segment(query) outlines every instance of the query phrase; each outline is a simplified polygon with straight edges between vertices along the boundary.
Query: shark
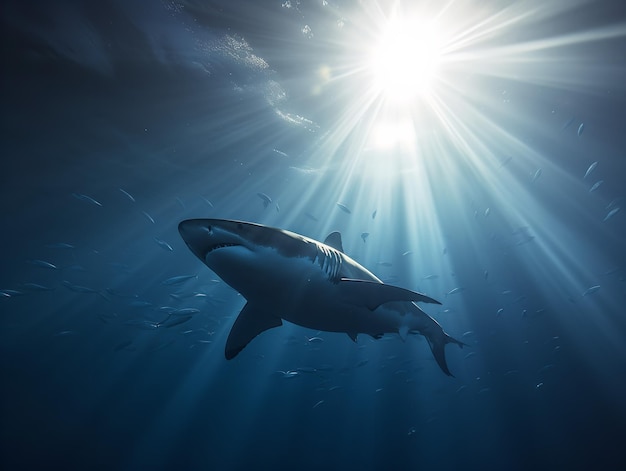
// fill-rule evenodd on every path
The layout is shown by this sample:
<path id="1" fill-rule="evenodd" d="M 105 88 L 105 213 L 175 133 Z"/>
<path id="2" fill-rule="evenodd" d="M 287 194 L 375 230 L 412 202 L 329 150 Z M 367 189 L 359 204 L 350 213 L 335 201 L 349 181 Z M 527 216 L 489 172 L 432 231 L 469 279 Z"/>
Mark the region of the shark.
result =
<path id="1" fill-rule="evenodd" d="M 333 232 L 322 242 L 290 231 L 249 222 L 221 219 L 189 219 L 181 222 L 178 227 L 180 235 L 192 253 L 229 285 L 245 298 L 246 303 L 233 324 L 225 344 L 225 357 L 229 360 L 234 358 L 258 335 L 269 329 L 281 326 L 285 321 L 314 330 L 345 333 L 356 343 L 358 334 L 365 334 L 379 340 L 384 334 L 398 333 L 404 341 L 408 334 L 420 334 L 426 338 L 436 362 L 446 375 L 452 376 L 446 361 L 444 347 L 451 342 L 462 348 L 466 344 L 448 335 L 438 322 L 421 309 L 416 303 L 442 304 L 425 294 L 384 283 L 367 269 L 345 254 L 340 232 Z"/>

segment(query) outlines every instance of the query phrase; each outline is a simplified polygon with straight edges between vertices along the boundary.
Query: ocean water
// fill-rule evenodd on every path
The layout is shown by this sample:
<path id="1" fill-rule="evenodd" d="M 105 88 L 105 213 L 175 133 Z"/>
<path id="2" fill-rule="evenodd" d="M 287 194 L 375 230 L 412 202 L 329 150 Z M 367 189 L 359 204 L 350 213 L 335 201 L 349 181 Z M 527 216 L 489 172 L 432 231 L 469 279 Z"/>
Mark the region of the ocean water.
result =
<path id="1" fill-rule="evenodd" d="M 524 1 L 394 2 L 313 0 L 259 1 L 10 1 L 1 2 L 2 62 L 0 332 L 0 467 L 4 470 L 56 469 L 149 470 L 335 469 L 340 470 L 424 469 L 451 470 L 626 469 L 626 72 L 626 9 L 621 1 Z M 187 218 L 237 219 L 285 229 L 322 241 L 332 231 L 341 231 L 345 252 L 388 284 L 426 293 L 443 304 L 422 306 L 449 334 L 469 345 L 445 347 L 452 378 L 438 368 L 423 336 L 387 334 L 380 339 L 311 330 L 287 322 L 258 336 L 233 360 L 224 359 L 225 338 L 246 300 L 192 255 L 177 231 L 178 223 Z M 392 19 L 431 19 L 438 36 L 407 36 L 382 53 L 383 69 L 373 69 L 371 57 Z M 411 31 L 428 31 L 423 23 L 409 23 Z"/>

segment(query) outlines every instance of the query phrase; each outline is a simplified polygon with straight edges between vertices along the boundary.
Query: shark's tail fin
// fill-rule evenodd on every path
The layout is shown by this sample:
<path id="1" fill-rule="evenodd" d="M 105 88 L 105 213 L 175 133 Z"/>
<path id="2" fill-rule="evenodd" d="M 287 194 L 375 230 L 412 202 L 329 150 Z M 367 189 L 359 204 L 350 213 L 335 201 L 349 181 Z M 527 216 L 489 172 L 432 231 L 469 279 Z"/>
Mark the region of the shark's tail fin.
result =
<path id="1" fill-rule="evenodd" d="M 443 331 L 443 329 L 437 329 L 436 331 L 425 336 L 428 342 L 434 357 L 442 371 L 449 376 L 453 376 L 449 370 L 446 361 L 444 348 L 447 343 L 456 343 L 461 348 L 468 345 L 450 336 Z"/>

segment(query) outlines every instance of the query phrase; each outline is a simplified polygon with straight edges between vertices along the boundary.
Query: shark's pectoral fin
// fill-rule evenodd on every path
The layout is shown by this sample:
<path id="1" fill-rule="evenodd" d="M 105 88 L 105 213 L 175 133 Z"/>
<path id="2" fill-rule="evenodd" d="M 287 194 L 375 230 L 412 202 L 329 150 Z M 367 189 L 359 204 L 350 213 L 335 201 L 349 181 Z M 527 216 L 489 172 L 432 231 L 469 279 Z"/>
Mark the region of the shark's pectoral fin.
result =
<path id="1" fill-rule="evenodd" d="M 253 338 L 268 329 L 282 325 L 282 319 L 273 315 L 265 310 L 247 303 L 242 310 L 236 320 L 230 332 L 226 343 L 225 352 L 226 359 L 230 360 L 236 356 Z"/>
<path id="2" fill-rule="evenodd" d="M 339 284 L 341 295 L 351 303 L 357 305 L 365 305 L 368 309 L 373 311 L 383 304 L 395 301 L 411 301 L 441 304 L 440 302 L 423 294 L 402 288 L 374 281 L 349 279 L 343 278 Z"/>

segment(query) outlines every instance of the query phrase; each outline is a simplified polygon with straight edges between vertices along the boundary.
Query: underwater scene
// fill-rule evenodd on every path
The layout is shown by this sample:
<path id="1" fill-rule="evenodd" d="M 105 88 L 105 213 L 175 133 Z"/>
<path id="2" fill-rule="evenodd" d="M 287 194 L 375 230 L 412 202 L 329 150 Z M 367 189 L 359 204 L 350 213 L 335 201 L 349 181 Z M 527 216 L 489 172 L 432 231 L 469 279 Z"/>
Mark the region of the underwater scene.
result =
<path id="1" fill-rule="evenodd" d="M 616 0 L 153 0 L 49 1 L 7 0 L 0 3 L 2 38 L 0 340 L 0 468 L 4 470 L 553 470 L 626 470 L 626 3 Z"/>

